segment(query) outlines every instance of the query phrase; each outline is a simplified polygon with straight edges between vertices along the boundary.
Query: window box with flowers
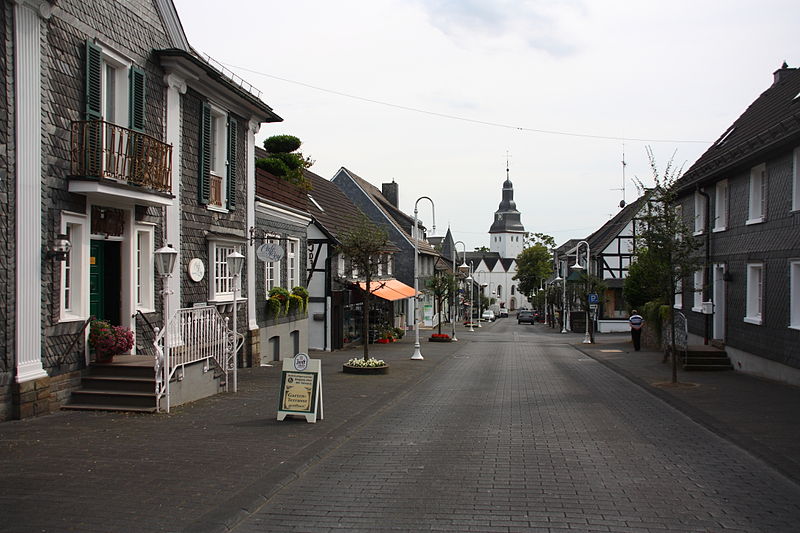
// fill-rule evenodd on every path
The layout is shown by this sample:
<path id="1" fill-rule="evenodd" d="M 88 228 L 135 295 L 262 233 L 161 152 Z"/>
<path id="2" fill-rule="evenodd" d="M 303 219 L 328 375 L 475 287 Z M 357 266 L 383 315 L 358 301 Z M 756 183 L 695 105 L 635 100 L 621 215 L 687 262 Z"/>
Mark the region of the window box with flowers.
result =
<path id="1" fill-rule="evenodd" d="M 429 342 L 450 342 L 451 338 L 448 334 L 444 334 L 434 333 L 428 338 Z"/>
<path id="2" fill-rule="evenodd" d="M 88 340 L 90 347 L 94 349 L 96 362 L 103 363 L 107 363 L 112 361 L 114 356 L 127 353 L 134 347 L 134 339 L 133 332 L 128 328 L 121 326 L 112 326 L 109 322 L 101 320 L 93 320 L 90 325 L 90 331 Z"/>

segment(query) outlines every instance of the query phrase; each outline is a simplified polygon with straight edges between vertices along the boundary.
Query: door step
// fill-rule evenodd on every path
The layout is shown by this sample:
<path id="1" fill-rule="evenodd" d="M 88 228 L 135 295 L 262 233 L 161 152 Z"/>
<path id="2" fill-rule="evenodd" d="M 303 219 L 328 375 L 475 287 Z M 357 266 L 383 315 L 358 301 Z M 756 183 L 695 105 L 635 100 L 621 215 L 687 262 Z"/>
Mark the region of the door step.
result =
<path id="1" fill-rule="evenodd" d="M 683 369 L 687 371 L 714 371 L 733 370 L 733 366 L 725 350 L 712 346 L 701 345 L 703 346 L 689 346 L 684 359 Z"/>
<path id="2" fill-rule="evenodd" d="M 92 363 L 81 381 L 81 388 L 72 392 L 69 402 L 62 407 L 63 409 L 117 411 L 153 412 L 157 410 L 155 387 L 155 376 L 151 358 L 131 356 L 116 356 L 112 363 Z"/>

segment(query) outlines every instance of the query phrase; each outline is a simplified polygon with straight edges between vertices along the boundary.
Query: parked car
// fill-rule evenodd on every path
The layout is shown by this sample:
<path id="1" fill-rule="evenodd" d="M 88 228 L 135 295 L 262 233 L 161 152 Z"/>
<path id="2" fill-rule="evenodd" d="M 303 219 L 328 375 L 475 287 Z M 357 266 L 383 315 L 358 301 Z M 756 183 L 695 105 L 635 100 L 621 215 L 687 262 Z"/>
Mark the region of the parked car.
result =
<path id="1" fill-rule="evenodd" d="M 520 310 L 517 315 L 518 323 L 519 324 L 525 323 L 532 324 L 534 323 L 534 316 L 532 312 L 528 310 Z"/>
<path id="2" fill-rule="evenodd" d="M 507 309 L 503 308 L 501 308 L 498 313 L 498 318 L 506 318 L 509 316 L 508 313 Z"/>
<path id="3" fill-rule="evenodd" d="M 489 321 L 494 321 L 496 317 L 495 316 L 494 311 L 490 310 L 485 310 L 482 314 L 481 318 L 484 320 Z"/>

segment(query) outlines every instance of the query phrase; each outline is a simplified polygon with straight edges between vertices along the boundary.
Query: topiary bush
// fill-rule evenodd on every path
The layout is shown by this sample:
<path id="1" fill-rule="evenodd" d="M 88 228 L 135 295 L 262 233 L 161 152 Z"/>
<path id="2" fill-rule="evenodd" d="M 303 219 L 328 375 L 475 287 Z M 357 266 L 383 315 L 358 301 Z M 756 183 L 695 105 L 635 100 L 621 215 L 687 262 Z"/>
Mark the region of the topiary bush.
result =
<path id="1" fill-rule="evenodd" d="M 256 166 L 307 191 L 311 188 L 309 180 L 303 175 L 303 170 L 312 166 L 313 161 L 297 151 L 302 143 L 297 137 L 289 135 L 277 135 L 264 140 L 264 148 L 270 155 L 265 158 L 261 158 L 256 161 Z"/>

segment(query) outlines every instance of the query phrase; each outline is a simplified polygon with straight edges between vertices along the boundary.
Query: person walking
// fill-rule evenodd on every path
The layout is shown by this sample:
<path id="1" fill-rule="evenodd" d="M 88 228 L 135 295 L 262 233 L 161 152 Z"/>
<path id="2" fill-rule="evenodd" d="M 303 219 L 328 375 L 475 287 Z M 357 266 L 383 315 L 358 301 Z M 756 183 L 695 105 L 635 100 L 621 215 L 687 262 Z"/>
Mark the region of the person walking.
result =
<path id="1" fill-rule="evenodd" d="M 631 335 L 635 351 L 640 351 L 641 345 L 641 338 L 642 328 L 644 321 L 643 317 L 639 315 L 637 310 L 632 310 L 629 320 L 631 331 Z"/>

